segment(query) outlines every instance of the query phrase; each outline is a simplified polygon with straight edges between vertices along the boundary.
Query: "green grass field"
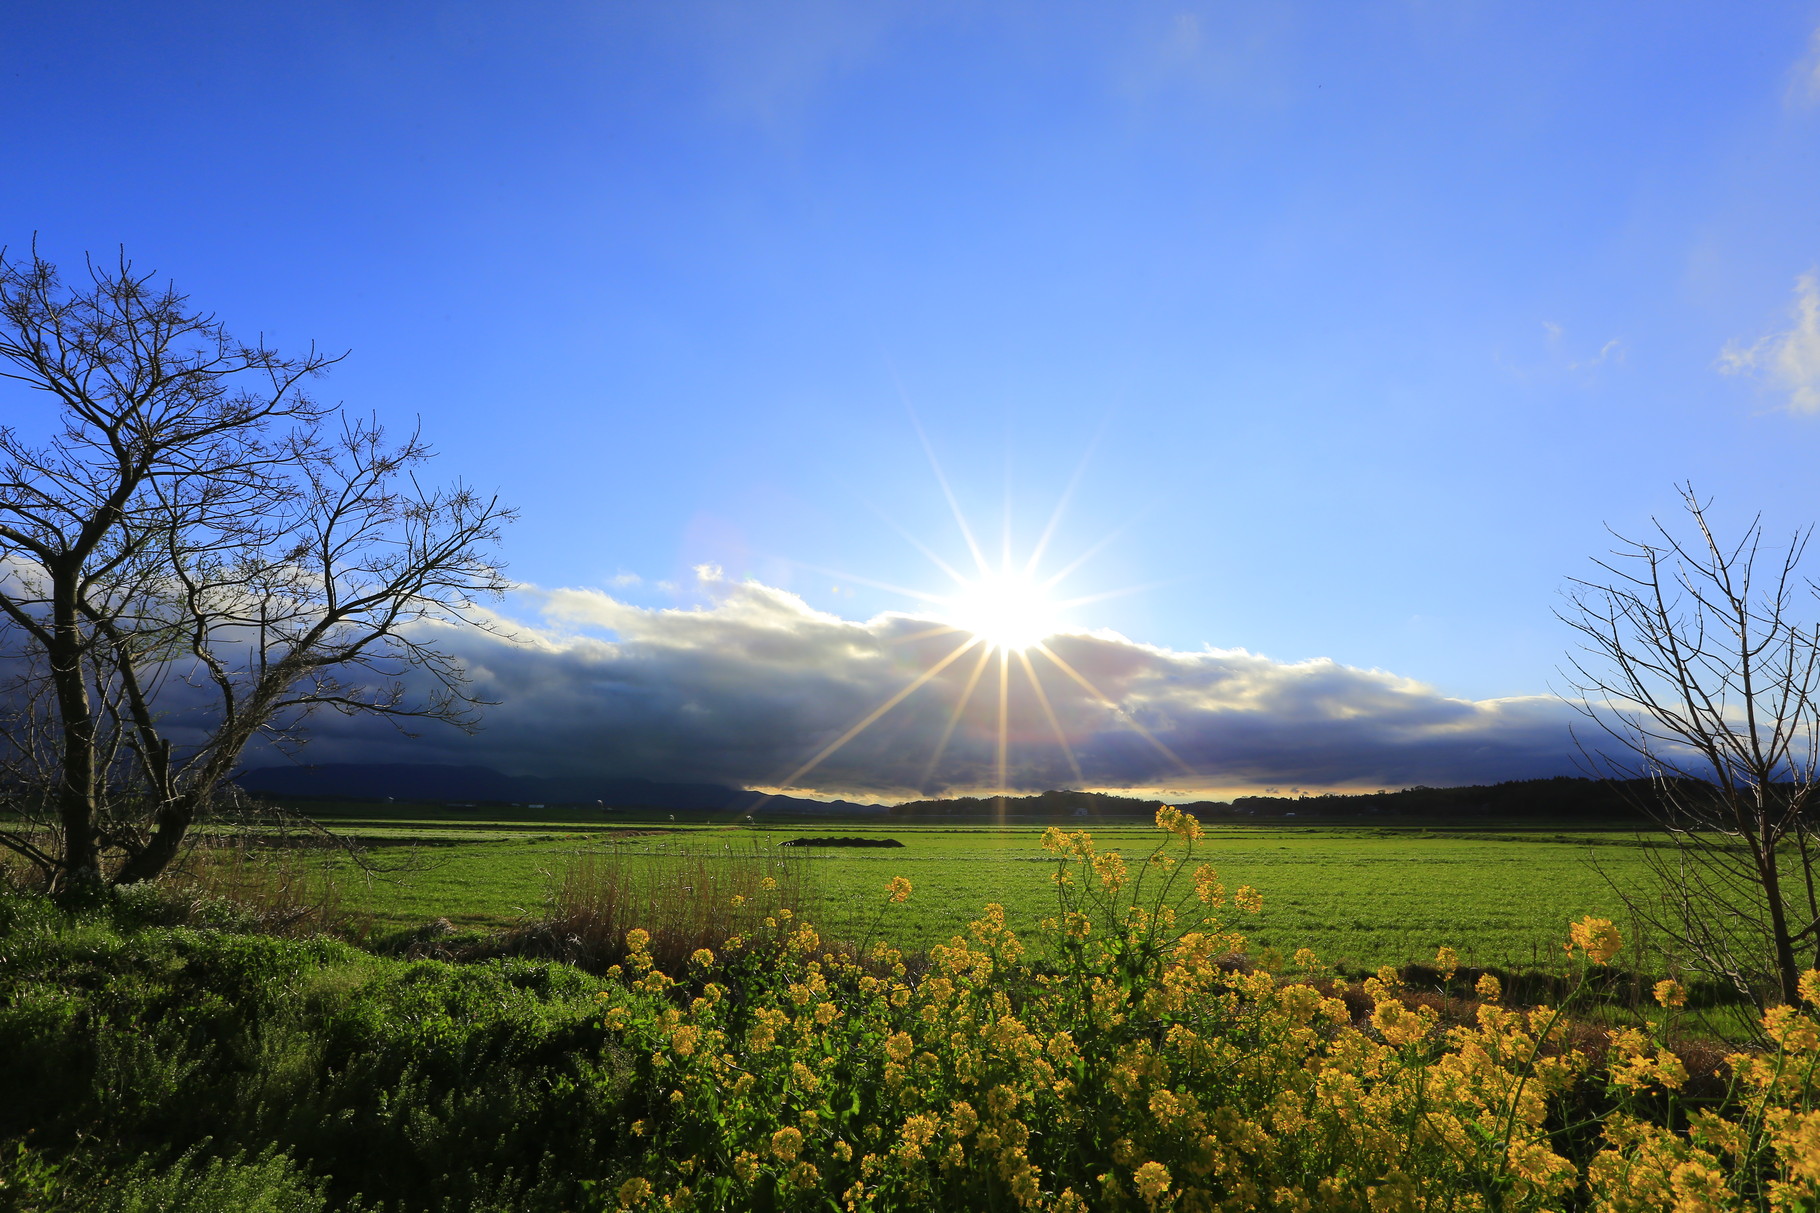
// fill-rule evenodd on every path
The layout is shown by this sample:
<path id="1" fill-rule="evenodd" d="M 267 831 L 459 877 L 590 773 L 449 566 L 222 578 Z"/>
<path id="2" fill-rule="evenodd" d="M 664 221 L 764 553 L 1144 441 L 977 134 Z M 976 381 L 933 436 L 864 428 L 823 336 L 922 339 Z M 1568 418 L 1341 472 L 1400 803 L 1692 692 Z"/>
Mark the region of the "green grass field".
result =
<path id="1" fill-rule="evenodd" d="M 582 810 L 481 818 L 390 805 L 340 810 L 332 825 L 369 843 L 387 861 L 413 855 L 411 870 L 369 880 L 346 868 L 340 883 L 340 907 L 386 928 L 409 927 L 443 916 L 460 925 L 503 925 L 537 916 L 547 906 L 553 882 L 580 851 L 610 849 L 654 861 L 681 848 L 771 853 L 786 838 L 837 834 L 898 839 L 903 848 L 816 850 L 801 855 L 815 897 L 807 910 L 825 936 L 855 939 L 872 929 L 900 946 L 923 947 L 959 932 L 989 901 L 1005 904 L 1014 924 L 1029 924 L 1053 910 L 1050 865 L 1039 845 L 1041 829 L 816 822 L 760 827 L 647 819 L 604 823 Z M 1228 889 L 1251 883 L 1265 895 L 1265 913 L 1245 922 L 1256 946 L 1312 947 L 1326 960 L 1353 968 L 1426 959 L 1442 944 L 1454 946 L 1468 963 L 1527 966 L 1552 963 L 1569 920 L 1591 912 L 1622 921 L 1620 901 L 1598 869 L 1620 880 L 1641 880 L 1640 852 L 1628 834 L 1404 831 L 1366 828 L 1271 826 L 1210 828 L 1198 856 L 1216 867 Z M 1123 825 L 1093 831 L 1099 847 L 1141 856 L 1161 837 L 1154 830 Z M 900 874 L 914 882 L 915 896 L 878 917 L 887 880 Z"/>

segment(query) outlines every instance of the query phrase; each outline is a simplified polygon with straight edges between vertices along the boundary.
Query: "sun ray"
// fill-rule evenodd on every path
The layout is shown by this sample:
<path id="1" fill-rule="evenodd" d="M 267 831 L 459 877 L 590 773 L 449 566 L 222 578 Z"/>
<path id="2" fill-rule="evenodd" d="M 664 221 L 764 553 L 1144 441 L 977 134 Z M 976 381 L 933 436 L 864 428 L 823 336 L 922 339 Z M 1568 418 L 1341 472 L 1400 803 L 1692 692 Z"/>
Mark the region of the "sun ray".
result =
<path id="1" fill-rule="evenodd" d="M 1197 773 L 1164 743 L 1145 728 L 1125 709 L 1107 696 L 1088 679 L 1046 645 L 1039 643 L 1033 647 L 1116 715 L 1122 721 L 1145 739 L 1186 774 L 1195 778 Z"/>
<path id="2" fill-rule="evenodd" d="M 1084 476 L 1093 454 L 1105 432 L 1107 422 L 1103 422 L 1088 446 L 1050 516 L 1025 566 L 1025 575 L 1033 578 L 1037 567 L 1051 542 L 1068 506 Z"/>
<path id="3" fill-rule="evenodd" d="M 993 653 L 991 647 L 982 645 L 978 660 L 972 670 L 960 696 L 938 740 L 918 787 L 927 787 L 976 688 Z"/>
<path id="4" fill-rule="evenodd" d="M 941 466 L 933 448 L 914 410 L 906 400 L 906 408 L 910 410 L 910 418 L 935 476 L 970 552 L 981 574 L 990 573 L 990 567 Z"/>
<path id="5" fill-rule="evenodd" d="M 1001 645 L 998 649 L 999 663 L 997 760 L 997 791 L 1002 799 L 1007 789 L 1009 673 L 1009 649 Z"/>
<path id="6" fill-rule="evenodd" d="M 1050 701 L 1039 680 L 1027 651 L 1019 650 L 1017 655 L 1023 667 L 1040 706 L 1073 773 L 1077 787 L 1085 783 L 1084 775 L 1055 713 Z"/>
<path id="7" fill-rule="evenodd" d="M 906 644 L 920 640 L 938 636 L 957 633 L 964 630 L 948 624 L 939 624 L 929 628 L 903 636 L 893 638 L 886 643 L 894 646 Z"/>
<path id="8" fill-rule="evenodd" d="M 934 604 L 938 604 L 946 601 L 945 597 L 925 591 L 918 590 L 831 568 L 798 561 L 794 564 L 801 569 L 895 593 L 915 598 Z"/>
<path id="9" fill-rule="evenodd" d="M 1133 594 L 1174 587 L 1184 583 L 1189 579 L 1183 578 L 1173 578 L 1165 580 L 1140 584 L 1059 601 L 1054 604 L 1057 610 L 1071 609 Z"/>
<path id="10" fill-rule="evenodd" d="M 1075 572 L 1112 543 L 1123 536 L 1137 520 L 1133 519 L 1116 528 L 1089 547 L 1078 556 L 1042 582 L 1043 589 L 1052 588 Z"/>
<path id="11" fill-rule="evenodd" d="M 910 695 L 927 683 L 974 645 L 982 643 L 981 638 L 974 636 L 965 641 L 945 657 L 923 672 L 865 717 L 799 767 L 776 786 L 786 788 L 793 786 L 798 779 L 858 735 Z"/>
<path id="12" fill-rule="evenodd" d="M 967 580 L 966 576 L 905 528 L 874 505 L 873 512 L 890 527 L 953 580 L 957 583 L 964 584 Z M 911 592 L 922 598 L 928 596 L 919 592 Z"/>

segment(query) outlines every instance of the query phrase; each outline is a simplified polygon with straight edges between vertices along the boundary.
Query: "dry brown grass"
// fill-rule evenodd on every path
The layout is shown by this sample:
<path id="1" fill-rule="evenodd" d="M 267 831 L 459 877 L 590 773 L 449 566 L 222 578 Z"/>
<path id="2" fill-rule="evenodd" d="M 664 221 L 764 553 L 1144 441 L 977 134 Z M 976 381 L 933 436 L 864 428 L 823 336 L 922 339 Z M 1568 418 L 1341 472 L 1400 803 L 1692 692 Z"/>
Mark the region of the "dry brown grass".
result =
<path id="1" fill-rule="evenodd" d="M 333 863 L 340 850 L 295 837 L 262 838 L 239 833 L 223 836 L 202 836 L 159 882 L 174 915 L 189 921 L 202 921 L 225 914 L 242 928 L 270 934 L 306 935 L 330 932 L 346 925 Z"/>
<path id="2" fill-rule="evenodd" d="M 804 855 L 768 848 L 667 847 L 660 844 L 584 852 L 574 856 L 555 880 L 548 916 L 512 931 L 502 943 L 512 953 L 557 959 L 598 972 L 624 959 L 626 932 L 639 927 L 650 933 L 650 951 L 661 968 L 678 973 L 699 947 L 719 951 L 731 936 L 751 936 L 781 909 L 797 910 L 809 900 L 809 863 Z"/>

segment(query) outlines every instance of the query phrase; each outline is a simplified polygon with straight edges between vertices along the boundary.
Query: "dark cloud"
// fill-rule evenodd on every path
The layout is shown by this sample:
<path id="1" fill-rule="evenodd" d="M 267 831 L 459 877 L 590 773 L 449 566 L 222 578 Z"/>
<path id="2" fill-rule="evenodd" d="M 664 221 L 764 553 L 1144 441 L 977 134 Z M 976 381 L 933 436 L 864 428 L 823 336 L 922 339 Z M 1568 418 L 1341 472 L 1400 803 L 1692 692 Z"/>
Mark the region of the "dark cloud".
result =
<path id="1" fill-rule="evenodd" d="M 718 781 L 749 786 L 775 786 L 968 640 L 906 614 L 855 622 L 813 610 L 793 595 L 763 585 L 709 580 L 712 604 L 698 609 L 643 609 L 591 590 L 522 591 L 515 604 L 536 615 L 508 641 L 475 632 L 449 633 L 444 642 L 469 664 L 480 693 L 498 702 L 473 738 L 441 730 L 406 740 L 380 722 L 327 717 L 316 720 L 309 761 L 481 762 L 509 773 Z M 1548 697 L 1454 700 L 1410 679 L 1321 660 L 1286 664 L 1240 650 L 1171 651 L 1104 634 L 1054 636 L 1050 651 L 1004 663 L 1007 785 L 1021 790 L 1065 785 L 1109 788 L 1362 787 L 1475 783 L 1573 771 L 1568 708 Z M 793 782 L 792 786 L 842 794 L 896 795 L 989 787 L 998 783 L 1001 660 L 976 648 L 963 651 L 921 687 Z"/>

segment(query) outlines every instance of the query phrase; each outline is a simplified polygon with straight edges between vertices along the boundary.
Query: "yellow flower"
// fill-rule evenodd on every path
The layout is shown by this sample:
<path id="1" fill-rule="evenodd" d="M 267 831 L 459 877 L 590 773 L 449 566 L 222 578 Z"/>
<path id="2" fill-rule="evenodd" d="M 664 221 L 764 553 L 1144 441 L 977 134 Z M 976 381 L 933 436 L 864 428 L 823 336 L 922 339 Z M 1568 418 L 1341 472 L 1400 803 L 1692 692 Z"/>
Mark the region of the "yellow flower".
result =
<path id="1" fill-rule="evenodd" d="M 1093 856 L 1092 863 L 1096 874 L 1104 887 L 1115 890 L 1122 886 L 1126 879 L 1126 866 L 1119 852 L 1108 852 Z"/>
<path id="2" fill-rule="evenodd" d="M 1501 983 L 1494 975 L 1487 973 L 1481 976 L 1475 984 L 1475 991 L 1483 1001 L 1495 1003 L 1500 999 L 1502 992 Z"/>
<path id="3" fill-rule="evenodd" d="M 806 1189 L 814 1187 L 819 1181 L 819 1173 L 817 1168 L 812 1164 L 805 1161 L 797 1164 L 790 1173 L 789 1178 L 797 1187 Z"/>
<path id="4" fill-rule="evenodd" d="M 1372 1024 L 1390 1045 L 1397 1046 L 1412 1043 L 1425 1037 L 1435 1025 L 1436 1017 L 1432 1009 L 1424 1006 L 1412 1011 L 1399 1001 L 1384 1001 L 1377 1006 L 1371 1018 Z"/>
<path id="5" fill-rule="evenodd" d="M 1137 1190 L 1147 1203 L 1153 1206 L 1169 1190 L 1171 1183 L 1171 1174 L 1161 1162 L 1150 1161 L 1137 1168 L 1133 1178 Z"/>
<path id="6" fill-rule="evenodd" d="M 1570 924 L 1569 932 L 1570 936 L 1569 951 L 1581 949 L 1594 964 L 1604 965 L 1614 957 L 1622 946 L 1622 940 L 1613 923 L 1609 920 L 1587 916 L 1578 922 Z"/>
<path id="7" fill-rule="evenodd" d="M 1810 969 L 1799 978 L 1798 988 L 1801 998 L 1809 1004 L 1820 1005 L 1820 970 Z"/>
<path id="8" fill-rule="evenodd" d="M 1762 1020 L 1766 1033 L 1787 1053 L 1802 1053 L 1820 1050 L 1820 1027 L 1811 1019 L 1801 1015 L 1793 1006 L 1777 1006 L 1764 1013 Z"/>
<path id="9" fill-rule="evenodd" d="M 635 1177 L 623 1182 L 616 1194 L 621 1208 L 629 1209 L 649 1199 L 653 1194 L 653 1187 L 645 1178 Z"/>
<path id="10" fill-rule="evenodd" d="M 1261 912 L 1263 908 L 1263 900 L 1260 892 L 1250 885 L 1240 887 L 1234 894 L 1234 903 L 1241 909 L 1249 913 L 1256 914 Z"/>
<path id="11" fill-rule="evenodd" d="M 778 1130 L 771 1136 L 771 1150 L 775 1156 L 786 1163 L 794 1161 L 800 1153 L 803 1143 L 803 1135 L 799 1129 L 787 1126 Z"/>
<path id="12" fill-rule="evenodd" d="M 625 939 L 628 950 L 634 953 L 642 952 L 648 948 L 650 937 L 649 932 L 641 928 L 633 928 L 627 932 Z"/>
<path id="13" fill-rule="evenodd" d="M 766 876 L 760 881 L 760 887 L 761 891 L 773 891 L 778 887 L 777 882 L 773 877 Z"/>
<path id="14" fill-rule="evenodd" d="M 901 903 L 907 900 L 912 892 L 912 884 L 908 879 L 902 876 L 895 876 L 888 882 L 887 891 L 890 901 L 894 903 Z"/>
<path id="15" fill-rule="evenodd" d="M 800 1061 L 792 1063 L 792 1078 L 795 1085 L 806 1092 L 814 1092 L 819 1085 L 819 1079 L 807 1065 Z"/>
<path id="16" fill-rule="evenodd" d="M 749 1183 L 758 1175 L 759 1165 L 757 1156 L 750 1152 L 742 1150 L 734 1159 L 733 1166 L 735 1173 L 742 1182 Z"/>
<path id="17" fill-rule="evenodd" d="M 1224 900 L 1225 892 L 1218 879 L 1216 870 L 1208 865 L 1200 865 L 1195 874 L 1195 885 L 1197 898 L 1206 905 L 1218 905 Z"/>
<path id="18" fill-rule="evenodd" d="M 914 1050 L 914 1041 L 907 1033 L 897 1032 L 888 1037 L 884 1045 L 887 1056 L 893 1061 L 900 1064 L 906 1061 Z"/>
<path id="19" fill-rule="evenodd" d="M 711 966 L 715 960 L 715 954 L 709 949 L 704 947 L 696 950 L 691 957 L 692 963 L 698 966 L 705 967 Z"/>
<path id="20" fill-rule="evenodd" d="M 926 1147 L 939 1133 L 940 1125 L 936 1118 L 926 1115 L 913 1115 L 905 1120 L 900 1132 L 899 1143 L 895 1151 L 904 1161 L 911 1162 L 921 1159 Z"/>
<path id="21" fill-rule="evenodd" d="M 1200 822 L 1193 816 L 1173 806 L 1164 804 L 1159 806 L 1155 816 L 1155 824 L 1158 829 L 1171 833 L 1185 841 L 1196 841 L 1205 836 Z"/>
<path id="22" fill-rule="evenodd" d="M 1686 991 L 1679 982 L 1669 979 L 1656 983 L 1654 987 L 1654 995 L 1659 1005 L 1665 1008 L 1678 1008 L 1686 1005 Z"/>
<path id="23" fill-rule="evenodd" d="M 1458 953 L 1451 947 L 1443 946 L 1438 949 L 1435 959 L 1435 967 L 1439 970 L 1443 981 L 1450 981 L 1458 967 L 1459 962 Z"/>

